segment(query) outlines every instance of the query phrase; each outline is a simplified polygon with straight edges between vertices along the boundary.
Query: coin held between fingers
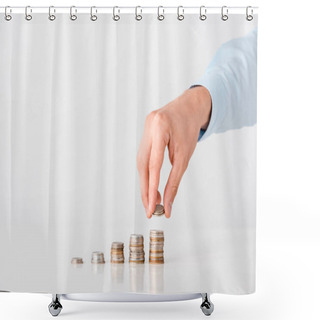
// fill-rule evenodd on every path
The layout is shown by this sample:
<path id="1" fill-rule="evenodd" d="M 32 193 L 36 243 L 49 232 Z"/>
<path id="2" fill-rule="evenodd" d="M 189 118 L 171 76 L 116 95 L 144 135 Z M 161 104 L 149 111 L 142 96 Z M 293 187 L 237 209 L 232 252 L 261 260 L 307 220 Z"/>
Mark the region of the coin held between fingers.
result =
<path id="1" fill-rule="evenodd" d="M 165 211 L 163 205 L 159 204 L 157 204 L 155 210 L 152 215 L 157 216 L 161 216 L 165 214 Z"/>

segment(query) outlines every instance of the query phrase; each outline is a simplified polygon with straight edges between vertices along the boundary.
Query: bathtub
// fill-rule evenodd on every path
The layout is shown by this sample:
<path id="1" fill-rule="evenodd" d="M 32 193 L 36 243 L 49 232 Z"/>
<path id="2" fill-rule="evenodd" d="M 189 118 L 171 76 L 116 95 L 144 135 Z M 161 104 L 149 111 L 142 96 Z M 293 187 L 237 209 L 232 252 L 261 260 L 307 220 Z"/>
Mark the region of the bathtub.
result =
<path id="1" fill-rule="evenodd" d="M 81 301 L 108 302 L 155 302 L 176 301 L 180 301 L 196 299 L 202 297 L 202 302 L 200 308 L 205 315 L 207 316 L 211 315 L 214 309 L 214 305 L 210 300 L 210 294 L 206 293 L 177 294 L 153 294 L 127 293 L 114 292 L 110 293 L 89 293 L 59 294 L 52 294 L 52 302 L 49 304 L 48 309 L 52 316 L 58 316 L 63 308 L 61 303 L 61 299 Z"/>
<path id="2" fill-rule="evenodd" d="M 88 293 L 62 294 L 61 298 L 69 300 L 85 301 L 106 302 L 154 302 L 175 301 L 179 301 L 197 299 L 201 297 L 201 293 L 183 294 L 150 294 L 128 293 L 119 293 L 115 292 L 113 293 Z"/>

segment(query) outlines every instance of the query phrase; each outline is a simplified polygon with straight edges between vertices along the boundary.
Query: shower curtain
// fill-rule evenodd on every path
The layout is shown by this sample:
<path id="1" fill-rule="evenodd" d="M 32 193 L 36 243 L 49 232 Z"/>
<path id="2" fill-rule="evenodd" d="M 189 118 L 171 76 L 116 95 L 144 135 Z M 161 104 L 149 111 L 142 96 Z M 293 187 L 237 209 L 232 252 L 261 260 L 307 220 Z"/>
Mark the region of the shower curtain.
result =
<path id="1" fill-rule="evenodd" d="M 56 10 L 52 19 L 48 19 L 48 12 L 30 13 L 31 20 L 22 12 L 1 8 L 0 31 L 0 290 L 23 292 L 69 293 L 114 292 L 159 293 L 163 294 L 205 292 L 235 294 L 247 294 L 255 291 L 256 177 L 256 54 L 257 14 L 252 19 L 245 7 L 233 15 L 232 8 L 208 8 L 200 20 L 199 8 L 189 13 L 187 8 L 164 9 L 164 20 L 157 9 L 148 13 L 133 10 L 127 14 L 116 8 L 95 11 L 97 19 L 90 19 L 90 8 L 85 12 L 73 11 L 75 19 L 69 13 Z M 207 131 L 199 133 L 199 140 L 180 185 L 169 220 L 163 216 L 147 219 L 141 199 L 136 159 L 146 117 L 151 111 L 164 106 L 190 88 L 200 84 L 210 91 L 212 102 L 211 118 Z M 148 262 L 149 232 L 154 229 L 164 230 L 164 264 L 153 265 Z M 129 264 L 129 241 L 131 233 L 144 235 L 145 264 Z M 113 241 L 123 242 L 125 262 L 121 264 L 110 263 L 110 248 Z M 167 151 L 161 171 L 159 191 L 163 192 L 171 167 Z M 91 263 L 91 254 L 95 251 L 104 252 L 105 264 Z M 239 77 L 238 68 L 247 70 L 251 80 Z M 81 257 L 84 264 L 71 264 L 72 257 Z"/>

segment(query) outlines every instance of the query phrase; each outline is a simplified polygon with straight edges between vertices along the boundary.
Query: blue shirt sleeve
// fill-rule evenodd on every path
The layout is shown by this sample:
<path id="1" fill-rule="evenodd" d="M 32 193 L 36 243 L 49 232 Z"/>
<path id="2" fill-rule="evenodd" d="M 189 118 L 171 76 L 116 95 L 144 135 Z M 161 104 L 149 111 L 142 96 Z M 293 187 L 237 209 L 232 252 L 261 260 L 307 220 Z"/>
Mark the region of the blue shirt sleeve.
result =
<path id="1" fill-rule="evenodd" d="M 207 129 L 200 131 L 198 141 L 202 141 L 213 133 L 221 133 L 233 129 L 239 129 L 245 126 L 251 126 L 256 123 L 257 113 L 257 27 L 245 36 L 229 41 L 222 45 L 217 51 L 202 77 L 198 81 L 194 83 L 192 87 L 200 85 L 207 88 L 211 96 L 212 106 L 210 120 Z"/>

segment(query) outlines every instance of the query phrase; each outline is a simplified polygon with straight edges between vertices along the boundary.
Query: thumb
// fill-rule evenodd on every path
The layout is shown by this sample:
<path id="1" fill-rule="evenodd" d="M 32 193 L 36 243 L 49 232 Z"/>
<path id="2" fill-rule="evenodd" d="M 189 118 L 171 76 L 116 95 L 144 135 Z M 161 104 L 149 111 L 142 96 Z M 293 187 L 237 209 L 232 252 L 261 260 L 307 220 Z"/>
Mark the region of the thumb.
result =
<path id="1" fill-rule="evenodd" d="M 172 205 L 176 196 L 179 186 L 181 180 L 184 173 L 186 169 L 186 165 L 181 161 L 177 161 L 172 167 L 165 189 L 164 193 L 164 197 L 163 201 L 165 209 L 165 214 L 167 218 L 170 218 L 171 214 Z"/>

